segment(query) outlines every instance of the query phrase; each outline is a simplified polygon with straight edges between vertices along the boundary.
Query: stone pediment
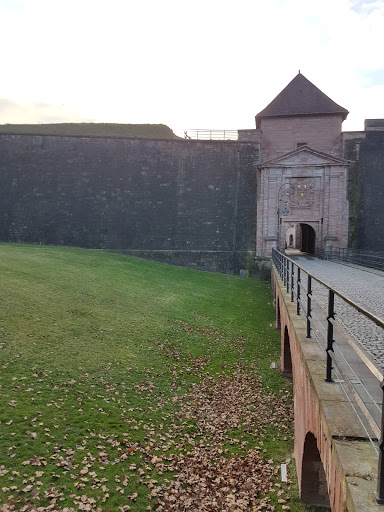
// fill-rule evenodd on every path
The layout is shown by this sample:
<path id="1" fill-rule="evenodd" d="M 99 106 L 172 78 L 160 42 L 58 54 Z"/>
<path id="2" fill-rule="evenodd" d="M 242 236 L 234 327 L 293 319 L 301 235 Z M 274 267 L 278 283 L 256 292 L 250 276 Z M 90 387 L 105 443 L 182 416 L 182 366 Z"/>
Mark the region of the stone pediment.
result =
<path id="1" fill-rule="evenodd" d="M 283 167 L 314 166 L 345 166 L 350 164 L 349 161 L 314 149 L 308 146 L 304 146 L 274 158 L 260 164 L 258 168 Z"/>

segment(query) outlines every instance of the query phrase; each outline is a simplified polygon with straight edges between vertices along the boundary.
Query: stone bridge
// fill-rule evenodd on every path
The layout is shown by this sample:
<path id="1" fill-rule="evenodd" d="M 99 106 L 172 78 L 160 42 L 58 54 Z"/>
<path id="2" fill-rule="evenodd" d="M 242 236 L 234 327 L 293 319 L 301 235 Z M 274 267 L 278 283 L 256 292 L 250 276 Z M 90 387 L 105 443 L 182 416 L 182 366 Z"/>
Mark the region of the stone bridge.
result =
<path id="1" fill-rule="evenodd" d="M 272 265 L 272 281 L 276 310 L 276 327 L 281 330 L 281 370 L 293 379 L 295 434 L 295 455 L 301 499 L 306 503 L 336 512 L 367 512 L 384 510 L 377 500 L 379 453 L 378 437 L 380 433 L 382 394 L 379 380 L 382 380 L 382 362 L 380 354 L 375 358 L 375 348 L 383 345 L 381 329 L 374 339 L 373 347 L 364 347 L 345 339 L 352 336 L 346 334 L 343 342 L 340 328 L 337 336 L 338 352 L 344 343 L 345 352 L 342 356 L 347 372 L 354 372 L 350 380 L 354 386 L 354 390 L 346 385 L 347 375 L 340 375 L 341 369 L 332 367 L 332 380 L 326 381 L 326 347 L 314 335 L 316 331 L 326 330 L 327 314 L 320 320 L 320 305 L 313 305 L 311 335 L 308 339 L 307 319 L 297 314 L 299 302 L 304 303 L 307 298 L 304 292 L 304 269 L 301 267 L 301 296 L 297 288 L 298 274 L 297 269 L 283 282 L 275 265 Z M 355 333 L 355 337 L 360 337 L 365 339 L 364 333 Z M 317 328 L 314 322 L 316 316 L 320 324 Z M 336 269 L 335 274 L 342 275 L 342 271 Z M 384 275 L 373 279 L 382 279 L 384 285 Z M 341 265 L 328 263 L 342 269 Z M 361 326 L 359 319 L 354 324 Z M 292 282 L 293 292 L 289 289 Z M 326 274 L 330 276 L 328 266 Z M 299 258 L 301 264 L 304 258 Z M 360 388 L 359 392 L 353 391 Z"/>

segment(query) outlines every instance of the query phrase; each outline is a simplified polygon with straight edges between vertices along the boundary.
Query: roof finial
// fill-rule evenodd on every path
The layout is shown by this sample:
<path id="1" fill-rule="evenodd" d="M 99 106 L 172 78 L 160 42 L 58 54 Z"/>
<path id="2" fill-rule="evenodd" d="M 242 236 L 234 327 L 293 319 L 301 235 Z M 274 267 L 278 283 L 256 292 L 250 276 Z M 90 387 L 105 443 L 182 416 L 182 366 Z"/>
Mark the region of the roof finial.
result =
<path id="1" fill-rule="evenodd" d="M 300 69 L 298 73 L 299 74 L 301 74 Z"/>

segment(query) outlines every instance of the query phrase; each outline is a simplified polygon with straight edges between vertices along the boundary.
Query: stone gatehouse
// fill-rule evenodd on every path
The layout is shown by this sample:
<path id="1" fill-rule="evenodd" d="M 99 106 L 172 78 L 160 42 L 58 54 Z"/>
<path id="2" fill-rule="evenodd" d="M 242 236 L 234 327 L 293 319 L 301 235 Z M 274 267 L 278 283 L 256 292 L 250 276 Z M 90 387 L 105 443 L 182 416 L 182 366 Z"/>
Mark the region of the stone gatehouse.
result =
<path id="1" fill-rule="evenodd" d="M 21 242 L 75 246 L 118 251 L 141 257 L 213 272 L 239 273 L 243 268 L 252 271 L 256 257 L 268 258 L 273 247 L 293 247 L 315 254 L 330 246 L 384 251 L 384 119 L 366 120 L 364 130 L 359 132 L 342 132 L 342 123 L 349 113 L 299 73 L 268 106 L 256 115 L 256 127 L 252 130 L 239 130 L 238 141 L 156 140 L 117 136 L 90 136 L 33 134 L 8 131 L 0 134 L 0 241 Z"/>
<path id="2" fill-rule="evenodd" d="M 346 109 L 336 104 L 301 74 L 299 73 L 287 86 L 266 108 L 256 115 L 256 127 L 261 145 L 261 162 L 258 168 L 257 225 L 256 249 L 259 256 L 269 256 L 273 247 L 283 248 L 287 247 L 300 249 L 306 252 L 319 253 L 325 246 L 346 247 L 348 242 L 348 216 L 349 212 L 347 196 L 348 161 L 342 158 L 342 139 L 341 126 L 348 113 Z"/>

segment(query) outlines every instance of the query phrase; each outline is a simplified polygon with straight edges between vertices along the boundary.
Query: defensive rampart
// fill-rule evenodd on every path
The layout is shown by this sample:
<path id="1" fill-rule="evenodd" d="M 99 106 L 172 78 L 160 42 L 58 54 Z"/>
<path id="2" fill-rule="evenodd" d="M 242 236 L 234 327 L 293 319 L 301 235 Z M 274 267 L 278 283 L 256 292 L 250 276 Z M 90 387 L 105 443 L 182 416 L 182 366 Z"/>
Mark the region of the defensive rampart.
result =
<path id="1" fill-rule="evenodd" d="M 343 134 L 344 144 L 344 158 L 351 161 L 349 176 L 348 194 L 350 215 L 349 224 L 349 246 L 353 248 L 372 251 L 384 252 L 384 212 L 383 208 L 384 196 L 384 119 L 366 121 L 366 132 L 347 132 Z"/>
<path id="2" fill-rule="evenodd" d="M 260 141 L 247 134 L 247 140 L 231 141 L 157 140 L 118 137 L 0 134 L 0 241 L 66 245 L 118 251 L 141 257 L 203 270 L 230 273 L 253 268 L 256 245 L 256 203 L 258 195 L 263 198 L 262 189 L 257 193 L 260 156 Z M 351 161 L 348 182 L 349 224 L 349 247 L 384 252 L 383 192 L 384 188 L 384 120 L 367 121 L 365 132 L 343 132 L 343 157 Z M 276 199 L 271 208 L 271 226 L 276 222 Z"/>
<path id="3" fill-rule="evenodd" d="M 115 250 L 138 256 L 203 270 L 238 273 L 241 269 L 252 268 L 255 248 L 256 194 L 257 167 L 259 160 L 259 143 L 221 141 L 153 140 L 121 138 L 22 135 L 0 134 L 0 240 L 4 241 L 76 246 L 99 249 Z"/>

